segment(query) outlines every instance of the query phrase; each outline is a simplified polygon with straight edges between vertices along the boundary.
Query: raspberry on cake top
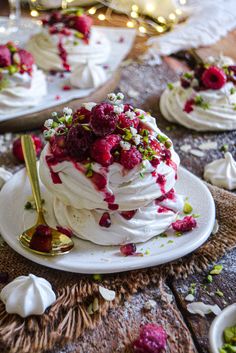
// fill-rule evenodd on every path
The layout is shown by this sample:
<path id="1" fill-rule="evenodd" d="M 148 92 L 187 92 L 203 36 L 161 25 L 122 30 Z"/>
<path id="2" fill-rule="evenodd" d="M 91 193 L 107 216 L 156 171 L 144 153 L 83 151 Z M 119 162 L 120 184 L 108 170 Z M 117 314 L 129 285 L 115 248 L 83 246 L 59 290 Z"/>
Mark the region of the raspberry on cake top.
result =
<path id="1" fill-rule="evenodd" d="M 206 62 L 200 64 L 192 71 L 184 73 L 176 83 L 169 83 L 167 88 L 163 93 L 160 100 L 160 108 L 163 115 L 166 119 L 172 122 L 176 122 L 188 128 L 199 131 L 217 131 L 232 130 L 236 129 L 236 66 L 228 57 L 214 58 L 210 57 Z"/>
<path id="2" fill-rule="evenodd" d="M 22 105 L 30 107 L 37 105 L 40 101 L 47 91 L 46 84 L 46 78 L 42 71 L 38 70 L 35 64 L 32 54 L 25 50 L 20 48 L 12 42 L 9 42 L 4 45 L 0 45 L 0 114 L 7 113 L 21 109 Z"/>
<path id="3" fill-rule="evenodd" d="M 183 198 L 176 194 L 173 188 L 176 182 L 179 159 L 173 148 L 171 140 L 158 129 L 155 119 L 144 111 L 122 103 L 124 97 L 122 93 L 115 94 L 108 94 L 108 101 L 99 104 L 93 103 L 86 103 L 74 113 L 70 108 L 65 108 L 62 116 L 55 115 L 56 120 L 50 119 L 46 121 L 44 134 L 48 142 L 41 155 L 40 164 L 40 177 L 48 192 L 52 194 L 53 202 L 51 208 L 47 210 L 50 217 L 54 217 L 56 223 L 80 237 L 103 245 L 120 244 L 132 242 L 143 242 L 164 231 L 176 220 L 176 214 L 183 209 Z"/>
<path id="4" fill-rule="evenodd" d="M 92 27 L 92 18 L 84 13 L 82 9 L 78 8 L 76 9 L 70 9 L 54 12 L 43 20 L 43 28 L 41 32 L 31 37 L 27 44 L 28 50 L 34 53 L 35 59 L 38 66 L 45 70 L 70 71 L 74 69 L 78 63 L 85 63 L 90 60 L 97 64 L 104 63 L 107 59 L 110 52 L 110 44 L 107 38 L 101 32 L 97 32 L 96 28 Z"/>

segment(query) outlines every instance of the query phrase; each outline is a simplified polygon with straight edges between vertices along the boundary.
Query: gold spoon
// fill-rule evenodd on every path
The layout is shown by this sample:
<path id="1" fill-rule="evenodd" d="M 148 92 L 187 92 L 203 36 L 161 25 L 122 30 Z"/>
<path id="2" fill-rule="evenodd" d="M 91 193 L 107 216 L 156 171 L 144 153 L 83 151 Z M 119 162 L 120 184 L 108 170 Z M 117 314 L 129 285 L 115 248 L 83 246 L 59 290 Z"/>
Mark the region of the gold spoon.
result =
<path id="1" fill-rule="evenodd" d="M 31 252 L 43 255 L 52 256 L 64 254 L 70 252 L 74 246 L 72 239 L 66 235 L 48 226 L 45 220 L 43 212 L 42 201 L 40 191 L 39 181 L 37 169 L 35 148 L 34 144 L 30 135 L 22 135 L 21 140 L 22 146 L 26 167 L 27 172 L 31 186 L 34 200 L 36 205 L 36 209 L 38 216 L 36 224 L 32 227 L 26 230 L 20 235 L 19 240 L 22 246 L 26 248 Z M 38 226 L 45 225 L 48 233 L 49 232 L 50 236 L 45 236 L 45 238 L 40 238 L 39 230 L 35 236 L 35 234 Z M 37 250 L 37 246 L 34 244 L 42 244 L 41 246 L 39 245 L 39 250 Z M 46 244 L 47 248 L 44 252 L 44 244 Z"/>

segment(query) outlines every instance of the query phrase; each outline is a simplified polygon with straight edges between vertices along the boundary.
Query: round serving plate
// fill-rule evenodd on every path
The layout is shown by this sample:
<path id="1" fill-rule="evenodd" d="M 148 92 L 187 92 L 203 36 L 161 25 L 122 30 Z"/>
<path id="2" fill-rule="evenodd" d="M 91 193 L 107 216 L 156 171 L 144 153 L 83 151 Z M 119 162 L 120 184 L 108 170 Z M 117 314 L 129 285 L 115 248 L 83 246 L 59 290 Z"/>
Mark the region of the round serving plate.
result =
<path id="1" fill-rule="evenodd" d="M 155 237 L 148 241 L 137 245 L 137 251 L 142 252 L 145 256 L 133 256 L 125 257 L 120 254 L 118 246 L 100 246 L 84 240 L 74 237 L 75 246 L 71 253 L 62 256 L 51 258 L 34 254 L 23 248 L 20 244 L 18 238 L 22 231 L 32 226 L 36 220 L 36 215 L 34 211 L 25 210 L 24 205 L 32 194 L 25 168 L 14 175 L 4 186 L 0 193 L 0 232 L 4 239 L 12 249 L 33 262 L 52 268 L 65 271 L 90 274 L 99 273 L 112 273 L 150 267 L 166 263 L 180 258 L 190 253 L 203 244 L 210 235 L 214 225 L 215 219 L 215 208 L 214 201 L 211 194 L 205 184 L 195 176 L 180 166 L 178 174 L 178 180 L 176 184 L 176 189 L 177 193 L 188 196 L 195 214 L 201 215 L 197 220 L 198 225 L 194 230 L 179 237 L 170 232 L 166 238 L 160 237 Z M 51 202 L 50 197 L 41 184 L 42 198 L 47 202 Z"/>

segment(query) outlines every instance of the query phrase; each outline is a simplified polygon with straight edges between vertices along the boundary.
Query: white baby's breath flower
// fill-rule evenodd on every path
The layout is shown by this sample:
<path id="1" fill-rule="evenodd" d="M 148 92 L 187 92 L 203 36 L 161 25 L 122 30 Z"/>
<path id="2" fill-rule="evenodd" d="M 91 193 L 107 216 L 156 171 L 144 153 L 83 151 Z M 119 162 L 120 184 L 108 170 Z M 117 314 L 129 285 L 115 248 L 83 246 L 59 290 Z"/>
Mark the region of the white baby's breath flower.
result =
<path id="1" fill-rule="evenodd" d="M 45 121 L 44 126 L 45 127 L 49 129 L 50 129 L 53 124 L 54 120 L 53 122 L 53 119 L 49 119 Z"/>
<path id="2" fill-rule="evenodd" d="M 114 112 L 117 114 L 121 114 L 124 110 L 124 105 L 122 104 L 118 105 L 115 105 L 114 108 Z"/>
<path id="3" fill-rule="evenodd" d="M 124 98 L 124 94 L 120 92 L 119 92 L 116 97 L 117 97 L 117 100 L 123 100 Z"/>
<path id="4" fill-rule="evenodd" d="M 56 112 L 52 112 L 51 115 L 53 117 L 57 117 L 58 115 L 58 113 Z"/>
<path id="5" fill-rule="evenodd" d="M 50 129 L 48 130 L 44 130 L 43 135 L 44 133 L 44 138 L 47 140 L 51 138 L 55 133 L 55 130 L 54 129 Z"/>
<path id="6" fill-rule="evenodd" d="M 137 134 L 137 136 L 136 134 L 133 138 L 135 144 L 138 145 L 140 144 L 141 140 L 141 136 Z"/>
<path id="7" fill-rule="evenodd" d="M 107 96 L 108 100 L 111 102 L 115 102 L 117 98 L 116 94 L 114 93 L 109 93 Z"/>
<path id="8" fill-rule="evenodd" d="M 134 119 L 136 115 L 135 112 L 129 111 L 128 110 L 125 114 L 126 116 L 132 120 Z"/>
<path id="9" fill-rule="evenodd" d="M 133 136 L 137 134 L 137 129 L 133 127 L 130 127 L 130 130 Z"/>
<path id="10" fill-rule="evenodd" d="M 70 115 L 68 116 L 72 115 L 72 111 L 73 112 L 71 108 L 67 107 L 64 107 L 63 112 L 66 116 Z"/>
<path id="11" fill-rule="evenodd" d="M 124 141 L 120 141 L 120 145 L 123 150 L 129 150 L 131 148 L 131 144 L 128 142 Z"/>

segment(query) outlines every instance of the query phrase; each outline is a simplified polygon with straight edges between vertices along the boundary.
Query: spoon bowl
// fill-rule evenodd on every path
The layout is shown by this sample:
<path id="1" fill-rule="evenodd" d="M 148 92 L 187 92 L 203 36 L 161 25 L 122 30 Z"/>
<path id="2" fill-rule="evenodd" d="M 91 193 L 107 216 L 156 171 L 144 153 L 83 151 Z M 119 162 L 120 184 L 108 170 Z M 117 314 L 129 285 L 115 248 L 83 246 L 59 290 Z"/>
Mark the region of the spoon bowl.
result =
<path id="1" fill-rule="evenodd" d="M 19 237 L 20 244 L 25 248 L 32 252 L 42 255 L 49 256 L 53 256 L 60 255 L 68 253 L 73 249 L 74 245 L 72 239 L 68 236 L 55 229 L 54 229 L 47 225 L 44 217 L 42 205 L 36 161 L 36 157 L 35 148 L 34 144 L 30 135 L 23 135 L 21 138 L 22 148 L 26 166 L 26 168 L 30 182 L 38 216 L 36 224 L 32 227 L 24 231 Z"/>

